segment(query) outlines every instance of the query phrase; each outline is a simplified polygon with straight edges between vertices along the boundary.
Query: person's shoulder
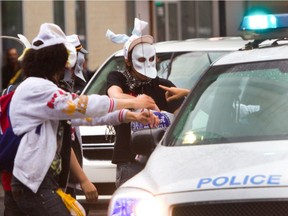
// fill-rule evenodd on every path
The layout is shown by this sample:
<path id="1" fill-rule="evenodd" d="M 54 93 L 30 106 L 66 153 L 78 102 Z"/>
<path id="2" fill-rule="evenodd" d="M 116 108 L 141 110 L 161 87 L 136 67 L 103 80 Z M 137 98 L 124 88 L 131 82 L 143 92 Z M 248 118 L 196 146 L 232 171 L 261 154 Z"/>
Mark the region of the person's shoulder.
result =
<path id="1" fill-rule="evenodd" d="M 123 76 L 125 78 L 122 72 L 118 71 L 111 71 L 108 75 L 108 79 L 116 79 L 114 78 L 119 79 L 121 79 L 122 78 L 123 80 Z"/>
<path id="2" fill-rule="evenodd" d="M 165 86 L 170 87 L 174 86 L 173 87 L 176 85 L 172 84 L 174 83 L 170 81 L 170 80 L 158 77 L 157 76 L 158 80 L 158 83 Z"/>
<path id="3" fill-rule="evenodd" d="M 123 76 L 123 72 L 119 71 L 112 71 L 108 74 L 110 75 L 121 76 Z"/>
<path id="4" fill-rule="evenodd" d="M 38 86 L 38 85 L 40 86 L 44 84 L 49 85 L 56 85 L 53 82 L 47 79 L 38 77 L 27 77 L 22 83 L 25 81 L 25 82 L 27 85 L 33 83 L 34 86 Z"/>
<path id="5" fill-rule="evenodd" d="M 27 78 L 21 82 L 17 88 L 22 90 L 36 92 L 44 92 L 48 90 L 54 90 L 58 88 L 56 84 L 55 84 L 49 80 L 41 78 L 35 77 L 29 77 Z"/>

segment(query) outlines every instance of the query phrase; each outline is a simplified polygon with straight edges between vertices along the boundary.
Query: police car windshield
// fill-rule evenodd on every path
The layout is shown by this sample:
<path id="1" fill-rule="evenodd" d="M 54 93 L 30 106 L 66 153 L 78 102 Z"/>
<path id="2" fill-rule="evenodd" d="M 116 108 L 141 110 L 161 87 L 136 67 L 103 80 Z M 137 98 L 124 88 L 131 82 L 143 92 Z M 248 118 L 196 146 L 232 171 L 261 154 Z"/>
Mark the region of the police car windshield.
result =
<path id="1" fill-rule="evenodd" d="M 288 113 L 288 61 L 273 61 L 223 66 L 214 66 L 203 76 L 201 80 L 192 91 L 192 93 L 187 99 L 183 108 L 174 124 L 170 129 L 164 141 L 164 145 L 187 145 L 240 142 L 253 141 L 272 140 L 288 138 L 288 123 L 287 119 Z"/>

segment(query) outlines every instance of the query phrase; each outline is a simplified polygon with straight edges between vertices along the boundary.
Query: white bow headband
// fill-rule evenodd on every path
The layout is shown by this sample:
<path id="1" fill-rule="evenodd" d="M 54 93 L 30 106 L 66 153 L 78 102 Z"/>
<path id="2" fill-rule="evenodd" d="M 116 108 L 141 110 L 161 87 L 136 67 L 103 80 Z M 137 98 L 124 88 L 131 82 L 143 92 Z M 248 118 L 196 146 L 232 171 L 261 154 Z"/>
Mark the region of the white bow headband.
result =
<path id="1" fill-rule="evenodd" d="M 125 34 L 116 34 L 110 30 L 108 29 L 106 33 L 106 37 L 111 41 L 118 44 L 124 44 L 123 54 L 126 59 L 128 59 L 128 52 L 137 44 L 141 42 L 145 42 L 151 44 L 153 43 L 153 37 L 149 35 L 142 36 L 142 33 L 144 29 L 148 26 L 148 23 L 137 18 L 135 18 L 134 21 L 134 28 L 130 37 Z M 141 39 L 137 41 L 136 42 L 137 39 Z"/>
<path id="2" fill-rule="evenodd" d="M 134 21 L 134 28 L 130 37 L 125 34 L 116 34 L 112 32 L 112 31 L 108 29 L 106 33 L 106 37 L 110 40 L 115 43 L 122 44 L 120 43 L 125 43 L 130 39 L 128 38 L 135 37 L 141 37 L 142 35 L 143 30 L 147 27 L 148 23 L 144 21 L 140 20 L 137 18 L 135 18 Z"/>

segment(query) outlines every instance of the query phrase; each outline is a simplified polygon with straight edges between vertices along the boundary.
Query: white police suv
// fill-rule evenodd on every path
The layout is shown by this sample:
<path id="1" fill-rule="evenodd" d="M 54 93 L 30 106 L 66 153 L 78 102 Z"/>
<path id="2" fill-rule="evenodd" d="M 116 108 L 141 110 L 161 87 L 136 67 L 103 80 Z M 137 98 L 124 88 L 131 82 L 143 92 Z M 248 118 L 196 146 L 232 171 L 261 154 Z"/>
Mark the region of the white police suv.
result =
<path id="1" fill-rule="evenodd" d="M 237 50 L 245 45 L 246 42 L 240 37 L 221 37 L 219 38 L 200 38 L 181 41 L 168 41 L 156 43 L 155 47 L 157 55 L 157 62 L 158 76 L 164 78 L 170 79 L 177 87 L 190 88 L 200 76 L 209 66 L 209 65 L 220 57 L 232 51 Z M 83 145 L 83 150 L 84 156 L 83 167 L 85 172 L 91 181 L 96 184 L 99 194 L 104 195 L 112 195 L 115 189 L 116 167 L 111 161 L 115 136 L 115 132 L 113 126 L 100 126 L 90 127 L 84 126 L 80 128 Z M 125 67 L 123 53 L 122 49 L 109 57 L 98 70 L 89 82 L 83 92 L 83 94 L 106 94 L 106 82 L 108 74 L 113 70 L 124 71 Z"/>
<path id="2" fill-rule="evenodd" d="M 192 216 L 196 215 L 207 216 L 288 216 L 288 43 L 286 39 L 288 31 L 288 14 L 269 15 L 257 15 L 244 17 L 241 27 L 243 38 L 255 41 L 247 43 L 243 50 L 227 54 L 213 64 L 203 75 L 193 88 L 190 94 L 186 99 L 178 115 L 157 146 L 156 131 L 143 131 L 133 144 L 136 152 L 143 153 L 143 146 L 156 146 L 148 161 L 144 170 L 125 183 L 114 193 L 110 202 L 108 216 L 115 216 L 149 216 Z"/>

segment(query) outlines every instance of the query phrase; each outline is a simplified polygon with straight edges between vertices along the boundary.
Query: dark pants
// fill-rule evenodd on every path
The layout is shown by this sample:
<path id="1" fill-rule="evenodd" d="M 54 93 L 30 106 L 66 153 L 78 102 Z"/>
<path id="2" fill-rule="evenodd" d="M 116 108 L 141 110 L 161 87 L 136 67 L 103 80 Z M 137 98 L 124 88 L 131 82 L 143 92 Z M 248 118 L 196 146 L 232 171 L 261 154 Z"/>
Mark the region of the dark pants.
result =
<path id="1" fill-rule="evenodd" d="M 56 190 L 58 187 L 55 180 L 51 175 L 47 174 L 44 179 L 37 192 L 38 193 L 33 193 L 30 189 L 23 184 L 16 178 L 13 175 L 12 182 L 12 193 L 13 197 L 20 209 L 28 215 L 31 216 L 70 216 L 70 212 L 67 209 L 62 200 L 56 192 Z"/>
<path id="2" fill-rule="evenodd" d="M 116 180 L 115 184 L 117 188 L 125 182 L 141 171 L 144 167 L 144 165 L 138 162 L 129 162 L 125 163 L 121 163 L 117 164 L 116 175 Z"/>
<path id="3" fill-rule="evenodd" d="M 4 212 L 4 216 L 26 216 L 26 214 L 22 212 L 19 208 L 17 204 L 14 200 L 11 191 L 5 191 L 4 200 L 4 208 L 5 206 Z"/>
<path id="4" fill-rule="evenodd" d="M 65 191 L 65 193 L 72 195 L 70 196 L 76 199 L 76 189 L 68 186 Z"/>

